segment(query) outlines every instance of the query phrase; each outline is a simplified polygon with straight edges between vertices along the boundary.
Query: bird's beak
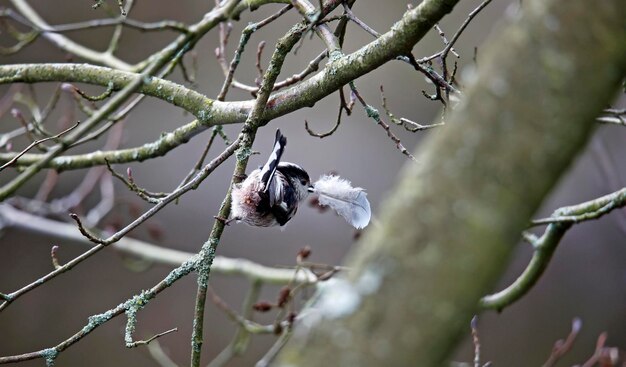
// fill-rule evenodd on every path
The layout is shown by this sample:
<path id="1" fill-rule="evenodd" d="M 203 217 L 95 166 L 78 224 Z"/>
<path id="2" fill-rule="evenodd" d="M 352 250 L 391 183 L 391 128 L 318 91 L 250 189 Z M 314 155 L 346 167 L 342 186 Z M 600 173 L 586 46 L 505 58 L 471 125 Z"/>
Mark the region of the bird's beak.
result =
<path id="1" fill-rule="evenodd" d="M 315 188 L 313 186 L 309 186 L 308 188 L 308 192 L 312 193 L 315 192 Z"/>

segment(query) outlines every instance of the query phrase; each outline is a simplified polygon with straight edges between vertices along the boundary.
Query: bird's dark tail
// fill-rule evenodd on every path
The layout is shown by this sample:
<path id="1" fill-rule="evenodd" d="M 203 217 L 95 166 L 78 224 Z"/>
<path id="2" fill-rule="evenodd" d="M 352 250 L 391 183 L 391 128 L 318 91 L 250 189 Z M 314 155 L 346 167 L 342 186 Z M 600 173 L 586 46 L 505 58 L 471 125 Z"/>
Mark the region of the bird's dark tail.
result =
<path id="1" fill-rule="evenodd" d="M 270 186 L 269 182 L 270 183 L 275 173 L 280 160 L 285 148 L 287 141 L 286 137 L 282 135 L 279 129 L 276 132 L 275 142 L 273 149 L 268 160 L 261 170 L 261 179 L 264 184 L 264 192 L 267 192 Z"/>

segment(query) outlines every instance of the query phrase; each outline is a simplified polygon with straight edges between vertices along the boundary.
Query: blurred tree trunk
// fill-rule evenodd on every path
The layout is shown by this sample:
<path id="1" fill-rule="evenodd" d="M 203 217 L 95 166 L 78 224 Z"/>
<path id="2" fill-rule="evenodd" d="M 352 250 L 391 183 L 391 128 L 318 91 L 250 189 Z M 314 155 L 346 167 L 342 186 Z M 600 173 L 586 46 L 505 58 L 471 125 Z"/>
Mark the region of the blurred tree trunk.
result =
<path id="1" fill-rule="evenodd" d="M 346 280 L 339 280 L 325 288 L 317 302 L 322 318 L 305 318 L 279 358 L 280 364 L 287 366 L 443 366 L 476 311 L 479 298 L 490 291 L 508 262 L 510 254 L 533 213 L 585 144 L 594 127 L 594 118 L 609 103 L 625 74 L 626 66 L 626 2 L 622 0 L 589 1 L 585 0 L 527 0 L 520 11 L 512 12 L 504 29 L 481 49 L 477 75 L 445 127 L 432 134 L 416 153 L 418 163 L 409 164 L 383 208 L 379 225 L 373 225 L 350 257 L 348 264 L 353 269 Z"/>

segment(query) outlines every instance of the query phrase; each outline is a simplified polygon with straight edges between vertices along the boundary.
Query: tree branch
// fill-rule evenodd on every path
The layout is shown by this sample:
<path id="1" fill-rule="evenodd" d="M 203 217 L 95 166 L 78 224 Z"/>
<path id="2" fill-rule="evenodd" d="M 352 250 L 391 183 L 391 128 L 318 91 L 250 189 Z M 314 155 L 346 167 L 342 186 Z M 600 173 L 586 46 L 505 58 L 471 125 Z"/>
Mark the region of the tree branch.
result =
<path id="1" fill-rule="evenodd" d="M 287 55 L 300 38 L 305 29 L 304 24 L 296 24 L 286 35 L 279 39 L 267 70 L 264 76 L 254 105 L 243 127 L 240 135 L 241 143 L 237 155 L 237 161 L 233 177 L 225 198 L 218 213 L 218 218 L 228 218 L 230 214 L 231 202 L 231 188 L 245 172 L 245 171 L 257 130 L 264 123 L 263 116 L 269 97 Z M 209 238 L 201 248 L 197 269 L 198 275 L 198 286 L 194 316 L 192 339 L 191 367 L 198 367 L 200 363 L 201 351 L 203 340 L 203 327 L 204 313 L 209 277 L 216 250 L 226 223 L 222 220 L 216 220 L 211 231 Z"/>
<path id="2" fill-rule="evenodd" d="M 507 288 L 497 293 L 483 297 L 480 302 L 481 307 L 487 309 L 494 309 L 499 311 L 523 297 L 536 283 L 543 274 L 563 236 L 572 225 L 581 221 L 598 219 L 612 210 L 626 206 L 626 187 L 618 191 L 590 201 L 575 205 L 561 208 L 555 211 L 553 215 L 549 218 L 533 221 L 533 224 L 549 224 L 541 237 L 532 239 L 534 253 L 528 265 L 521 275 Z"/>
<path id="3" fill-rule="evenodd" d="M 225 275 L 236 275 L 245 277 L 251 281 L 260 281 L 265 284 L 285 285 L 294 279 L 298 283 L 314 283 L 317 279 L 312 273 L 300 271 L 295 274 L 294 270 L 290 269 L 277 268 L 265 266 L 246 259 L 217 256 L 211 269 L 217 273 Z M 76 242 L 93 248 L 93 244 L 79 233 L 74 225 L 44 218 L 19 210 L 7 204 L 0 204 L 0 222 L 4 228 L 13 228 L 41 234 L 63 240 Z M 172 266 L 179 266 L 195 254 L 159 246 L 129 237 L 125 237 L 110 246 L 123 253 L 161 264 Z"/>
<path id="4" fill-rule="evenodd" d="M 406 53 L 427 33 L 438 20 L 450 11 L 457 0 L 430 0 L 407 12 L 399 22 L 389 31 L 377 39 L 353 53 L 345 56 L 333 53 L 330 61 L 322 71 L 309 79 L 289 88 L 271 95 L 264 113 L 262 119 L 268 121 L 304 107 L 309 107 L 326 96 L 336 91 L 349 82 L 377 68 L 386 62 Z M 192 126 L 187 126 L 186 136 L 193 136 L 215 124 L 244 123 L 255 101 L 250 101 L 222 102 L 215 101 L 211 104 L 206 103 L 201 107 L 198 103 L 196 112 L 203 123 L 197 123 Z M 18 69 L 7 69 L 0 65 L 0 84 L 6 77 L 19 78 Z M 91 79 L 90 82 L 104 86 L 108 85 L 108 81 Z M 25 155 L 22 159 L 36 159 L 37 156 Z M 0 155 L 4 159 L 11 159 L 12 155 Z M 113 159 L 108 159 L 112 163 L 118 163 Z M 98 164 L 105 164 L 102 159 Z M 41 166 L 49 166 L 47 162 Z M 21 159 L 16 164 L 21 165 Z M 205 111 L 203 116 L 200 111 Z"/>
<path id="5" fill-rule="evenodd" d="M 139 295 L 134 296 L 114 307 L 100 314 L 95 315 L 88 317 L 88 322 L 83 328 L 67 339 L 53 347 L 33 352 L 10 356 L 0 357 L 0 364 L 11 363 L 42 358 L 45 359 L 48 366 L 54 365 L 54 361 L 59 354 L 88 335 L 94 330 L 107 322 L 113 318 L 125 312 L 138 303 L 145 305 L 152 300 L 155 296 L 171 286 L 175 282 L 188 274 L 192 271 L 195 264 L 195 257 L 187 261 L 177 268 L 171 271 L 164 279 L 148 290 L 144 291 Z"/>
<path id="6" fill-rule="evenodd" d="M 104 64 L 116 69 L 125 70 L 133 70 L 133 66 L 117 58 L 112 54 L 104 52 L 98 52 L 81 45 L 62 35 L 55 33 L 46 32 L 42 35 L 62 50 L 69 52 L 92 62 Z M 11 0 L 12 4 L 38 29 L 45 31 L 53 29 L 25 0 Z"/>
<path id="7" fill-rule="evenodd" d="M 0 84 L 15 83 L 35 83 L 50 82 L 83 83 L 102 86 L 113 91 L 118 91 L 123 89 L 134 80 L 138 78 L 141 74 L 117 70 L 106 67 L 87 64 L 63 63 L 40 63 L 38 64 L 26 64 L 4 65 L 0 66 Z M 146 77 L 137 88 L 136 92 L 157 98 L 185 110 L 204 121 L 208 115 L 219 111 L 212 111 L 211 107 L 213 100 L 197 92 L 182 85 L 156 77 Z"/>
<path id="8" fill-rule="evenodd" d="M 80 255 L 59 268 L 50 273 L 38 280 L 25 286 L 9 295 L 11 299 L 0 304 L 0 311 L 4 309 L 12 302 L 24 294 L 34 289 L 60 274 L 69 270 L 75 266 L 111 244 L 117 242 L 133 229 L 154 215 L 167 205 L 188 191 L 194 189 L 214 170 L 233 154 L 240 145 L 239 139 L 228 147 L 221 154 L 206 165 L 201 172 L 196 175 L 192 180 L 166 196 L 157 204 L 152 207 L 125 227 L 105 239 L 97 238 L 85 231 L 77 217 L 72 217 L 78 222 L 81 233 L 91 241 L 98 244 L 88 251 Z"/>
<path id="9" fill-rule="evenodd" d="M 12 194 L 33 176 L 46 166 L 48 162 L 59 155 L 94 128 L 96 124 L 106 118 L 125 102 L 144 82 L 157 73 L 170 61 L 175 61 L 180 57 L 206 33 L 218 24 L 228 18 L 238 0 L 228 0 L 222 5 L 216 8 L 205 16 L 200 22 L 190 27 L 190 33 L 181 35 L 167 47 L 160 51 L 157 57 L 144 69 L 142 73 L 133 78 L 122 90 L 109 100 L 81 125 L 67 135 L 62 144 L 58 144 L 49 150 L 39 162 L 30 166 L 0 189 L 0 201 Z"/>

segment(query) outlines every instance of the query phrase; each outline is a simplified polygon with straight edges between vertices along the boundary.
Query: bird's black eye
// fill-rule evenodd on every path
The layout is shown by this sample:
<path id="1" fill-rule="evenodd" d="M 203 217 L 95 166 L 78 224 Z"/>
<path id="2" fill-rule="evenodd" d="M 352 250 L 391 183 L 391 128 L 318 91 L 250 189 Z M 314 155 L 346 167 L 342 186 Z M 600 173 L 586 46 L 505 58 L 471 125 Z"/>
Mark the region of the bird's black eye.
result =
<path id="1" fill-rule="evenodd" d="M 306 186 L 307 184 L 307 180 L 303 179 L 301 179 L 300 182 L 303 186 Z"/>

